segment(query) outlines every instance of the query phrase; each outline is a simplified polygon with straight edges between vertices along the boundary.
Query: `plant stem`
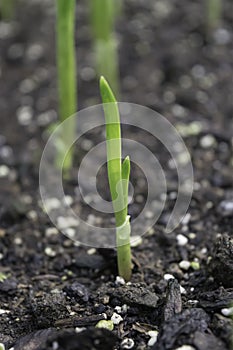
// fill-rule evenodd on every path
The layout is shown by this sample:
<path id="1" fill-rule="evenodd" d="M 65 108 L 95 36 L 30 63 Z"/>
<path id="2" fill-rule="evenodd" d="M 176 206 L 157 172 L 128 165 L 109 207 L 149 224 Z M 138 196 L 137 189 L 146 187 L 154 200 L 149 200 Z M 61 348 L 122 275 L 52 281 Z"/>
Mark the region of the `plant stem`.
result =
<path id="1" fill-rule="evenodd" d="M 115 97 L 106 80 L 101 76 L 100 83 L 100 89 L 104 106 L 106 125 L 107 155 L 108 178 L 115 216 L 116 224 L 116 235 L 117 253 L 118 269 L 119 275 L 123 277 L 127 281 L 129 281 L 131 277 L 131 258 L 130 235 L 130 218 L 127 214 L 128 200 L 128 189 L 130 170 L 130 160 L 128 156 L 121 164 L 121 132 L 119 111 Z"/>
<path id="2" fill-rule="evenodd" d="M 15 1 L 16 0 L 0 0 L 0 8 L 1 16 L 3 20 L 8 20 L 12 19 L 13 15 L 14 15 Z"/>
<path id="3" fill-rule="evenodd" d="M 57 56 L 58 78 L 59 108 L 60 121 L 62 122 L 77 112 L 77 94 L 76 71 L 75 37 L 75 0 L 56 0 L 57 6 Z M 71 120 L 66 122 L 62 137 L 63 149 L 60 150 L 58 158 L 62 159 L 68 150 L 66 146 L 68 145 L 69 141 L 75 133 L 75 129 L 74 120 L 70 119 Z M 63 166 L 64 171 L 69 170 L 72 165 L 73 151 L 70 149 L 65 159 Z"/>
<path id="4" fill-rule="evenodd" d="M 222 0 L 206 0 L 207 2 L 206 6 L 207 16 L 207 34 L 209 35 L 213 30 L 217 28 L 219 24 L 221 19 L 222 7 Z"/>
<path id="5" fill-rule="evenodd" d="M 95 42 L 96 68 L 99 76 L 104 75 L 110 83 L 114 92 L 118 96 L 119 94 L 119 70 L 118 63 L 117 42 L 114 33 L 114 26 L 116 18 L 120 11 L 120 2 L 117 6 L 115 0 L 90 0 L 91 18 L 91 22 L 93 35 Z"/>

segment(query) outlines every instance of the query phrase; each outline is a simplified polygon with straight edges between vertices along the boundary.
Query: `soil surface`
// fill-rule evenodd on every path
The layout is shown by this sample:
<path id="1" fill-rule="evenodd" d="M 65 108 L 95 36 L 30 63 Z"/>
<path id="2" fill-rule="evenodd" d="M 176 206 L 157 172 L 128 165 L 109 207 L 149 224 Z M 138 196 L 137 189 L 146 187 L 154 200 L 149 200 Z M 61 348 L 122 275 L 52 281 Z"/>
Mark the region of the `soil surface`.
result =
<path id="1" fill-rule="evenodd" d="M 122 100 L 147 106 L 163 114 L 180 132 L 192 157 L 195 178 L 193 195 L 188 212 L 179 227 L 169 234 L 164 230 L 177 196 L 177 175 L 168 154 L 162 145 L 137 131 L 135 138 L 154 151 L 166 173 L 168 198 L 163 213 L 156 224 L 133 250 L 133 274 L 131 282 L 127 284 L 117 277 L 116 254 L 115 249 L 94 249 L 77 244 L 60 233 L 43 210 L 39 192 L 38 172 L 41 155 L 47 138 L 46 128 L 57 120 L 57 106 L 55 52 L 55 16 L 54 1 L 47 0 L 41 1 L 33 0 L 18 6 L 14 21 L 0 23 L 0 200 L 0 341 L 6 348 L 38 350 L 49 349 L 151 349 L 158 350 L 181 349 L 185 350 L 230 349 L 232 336 L 231 308 L 233 297 L 233 183 L 232 179 L 233 115 L 232 83 L 233 73 L 233 0 L 225 0 L 222 19 L 219 27 L 207 36 L 203 0 L 168 0 L 158 1 L 126 0 L 122 15 L 117 24 L 117 34 L 119 45 Z M 85 1 L 77 1 L 77 44 L 79 109 L 100 102 L 97 81 L 93 65 L 93 53 L 88 22 L 88 9 Z M 147 194 L 143 174 L 136 168 L 132 175 L 132 181 L 136 186 L 136 194 L 128 210 L 133 219 L 141 210 Z M 68 199 L 83 209 L 83 216 L 93 220 L 100 218 L 74 197 L 74 189 L 77 184 L 75 178 L 65 184 Z M 100 322 L 107 320 L 108 327 L 114 326 L 113 330 L 94 327 Z M 82 142 L 76 159 L 81 159 L 85 152 Z M 107 187 L 107 178 L 103 176 L 99 189 Z M 98 141 L 97 131 L 92 141 Z"/>

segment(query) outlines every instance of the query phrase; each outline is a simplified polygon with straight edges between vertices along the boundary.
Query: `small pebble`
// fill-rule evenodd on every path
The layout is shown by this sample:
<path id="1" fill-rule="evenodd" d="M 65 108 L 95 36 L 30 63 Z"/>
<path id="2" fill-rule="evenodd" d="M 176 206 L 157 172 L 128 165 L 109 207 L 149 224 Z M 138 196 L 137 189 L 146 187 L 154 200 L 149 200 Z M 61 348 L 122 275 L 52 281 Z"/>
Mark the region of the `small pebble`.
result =
<path id="1" fill-rule="evenodd" d="M 44 50 L 42 45 L 38 43 L 33 43 L 35 44 L 30 45 L 27 50 L 26 53 L 26 57 L 31 61 L 35 61 L 39 59 L 43 56 Z"/>
<path id="2" fill-rule="evenodd" d="M 46 247 L 45 250 L 45 254 L 50 257 L 55 257 L 56 255 L 56 251 L 55 251 L 50 247 Z"/>
<path id="3" fill-rule="evenodd" d="M 53 235 L 56 235 L 60 232 L 56 229 L 58 228 L 52 227 L 50 227 L 46 229 L 45 232 L 46 237 L 49 237 Z"/>
<path id="4" fill-rule="evenodd" d="M 188 235 L 191 240 L 192 238 L 192 240 L 196 238 L 196 234 L 194 233 L 189 233 L 189 235 Z"/>
<path id="5" fill-rule="evenodd" d="M 59 349 L 59 345 L 57 341 L 53 341 L 52 346 L 52 350 L 58 350 Z"/>
<path id="6" fill-rule="evenodd" d="M 193 300 L 191 299 L 187 301 L 190 305 L 194 306 L 198 304 L 199 301 L 197 300 Z"/>
<path id="7" fill-rule="evenodd" d="M 46 126 L 48 125 L 57 119 L 57 114 L 55 110 L 49 110 L 37 116 L 37 123 L 38 125 L 44 127 L 42 126 Z"/>
<path id="8" fill-rule="evenodd" d="M 14 240 L 14 244 L 18 245 L 22 245 L 23 241 L 22 242 L 22 238 L 18 237 L 17 236 Z"/>
<path id="9" fill-rule="evenodd" d="M 37 212 L 35 210 L 31 210 L 27 213 L 27 217 L 32 220 L 35 221 L 38 217 Z"/>
<path id="10" fill-rule="evenodd" d="M 63 231 L 65 235 L 71 239 L 74 239 L 76 234 L 76 230 L 73 228 L 69 228 L 65 229 L 65 231 Z M 77 244 L 80 242 L 74 242 L 78 245 L 76 246 L 80 246 Z"/>
<path id="11" fill-rule="evenodd" d="M 181 222 L 182 225 L 188 225 L 188 223 L 189 223 L 191 218 L 191 214 L 189 213 L 187 213 L 183 218 Z"/>
<path id="12" fill-rule="evenodd" d="M 9 310 L 0 309 L 0 315 L 7 314 L 11 313 L 10 312 Z"/>
<path id="13" fill-rule="evenodd" d="M 195 350 L 195 348 L 189 345 L 182 345 L 181 347 L 174 349 L 177 350 Z"/>
<path id="14" fill-rule="evenodd" d="M 150 336 L 150 340 L 148 341 L 147 345 L 151 347 L 157 342 L 158 332 L 159 331 L 156 331 L 152 330 L 154 331 L 150 331 L 146 333 Z"/>
<path id="15" fill-rule="evenodd" d="M 170 274 L 165 274 L 164 276 L 164 280 L 168 281 L 168 280 L 176 278 L 172 275 Z"/>
<path id="16" fill-rule="evenodd" d="M 111 318 L 112 321 L 114 325 L 118 325 L 119 323 L 123 321 L 123 319 L 119 314 L 115 313 L 114 312 Z"/>
<path id="17" fill-rule="evenodd" d="M 190 267 L 190 265 L 191 265 L 189 261 L 186 261 L 184 260 L 179 263 L 179 267 L 183 270 L 187 271 Z"/>
<path id="18" fill-rule="evenodd" d="M 200 268 L 200 263 L 197 261 L 193 261 L 190 263 L 190 267 L 191 266 L 193 270 L 199 270 Z"/>
<path id="19" fill-rule="evenodd" d="M 20 125 L 27 126 L 31 124 L 33 116 L 33 109 L 29 106 L 22 106 L 21 108 L 20 106 L 16 112 L 18 121 Z"/>
<path id="20" fill-rule="evenodd" d="M 10 171 L 10 169 L 5 165 L 1 165 L 0 168 L 0 178 L 7 177 L 9 175 Z"/>
<path id="21" fill-rule="evenodd" d="M 50 212 L 51 210 L 58 209 L 61 205 L 60 201 L 56 198 L 47 198 L 44 202 L 44 204 L 46 211 Z"/>
<path id="22" fill-rule="evenodd" d="M 123 277 L 117 276 L 115 282 L 116 285 L 125 285 L 126 283 Z"/>
<path id="23" fill-rule="evenodd" d="M 231 217 L 233 214 L 233 199 L 228 199 L 230 200 L 225 200 L 221 201 L 219 205 L 217 211 L 218 209 L 218 213 L 222 215 L 224 217 Z"/>
<path id="24" fill-rule="evenodd" d="M 180 106 L 182 105 L 176 104 L 172 107 L 172 114 L 174 114 L 174 116 L 179 117 L 183 117 L 181 118 L 185 117 L 186 113 L 184 107 Z"/>
<path id="25" fill-rule="evenodd" d="M 98 328 L 103 328 L 107 329 L 111 331 L 114 329 L 114 325 L 112 321 L 110 320 L 100 320 L 96 325 L 95 327 Z"/>
<path id="26" fill-rule="evenodd" d="M 231 36 L 229 31 L 223 28 L 219 28 L 219 30 L 218 28 L 214 34 L 214 36 L 215 42 L 219 45 L 225 45 L 229 43 L 231 39 Z"/>
<path id="27" fill-rule="evenodd" d="M 76 327 L 75 330 L 76 333 L 80 333 L 86 330 L 86 328 L 84 327 Z"/>
<path id="28" fill-rule="evenodd" d="M 215 139 L 212 135 L 209 134 L 204 136 L 200 139 L 200 144 L 202 148 L 208 148 L 212 147 L 216 144 L 216 140 Z"/>
<path id="29" fill-rule="evenodd" d="M 185 236 L 181 234 L 178 234 L 176 238 L 177 240 L 177 244 L 180 246 L 185 246 L 188 242 L 188 238 Z"/>
<path id="30" fill-rule="evenodd" d="M 92 255 L 96 253 L 96 249 L 94 248 L 90 248 L 87 252 L 88 255 Z"/>
<path id="31" fill-rule="evenodd" d="M 129 338 L 125 338 L 121 343 L 121 345 L 120 343 L 122 349 L 132 349 L 134 347 L 134 343 L 133 339 Z"/>
<path id="32" fill-rule="evenodd" d="M 229 307 L 231 308 L 225 308 L 221 309 L 221 313 L 225 316 L 232 316 L 233 314 L 233 307 Z"/>
<path id="33" fill-rule="evenodd" d="M 145 216 L 146 219 L 150 219 L 154 217 L 154 213 L 151 211 L 146 211 Z"/>
<path id="34" fill-rule="evenodd" d="M 141 236 L 134 236 L 130 237 L 130 243 L 131 247 L 136 247 L 142 244 L 143 241 Z"/>
<path id="35" fill-rule="evenodd" d="M 57 218 L 57 224 L 58 228 L 62 230 L 62 229 L 66 229 L 71 227 L 75 227 L 79 226 L 79 220 L 73 217 L 63 217 L 61 216 Z"/>
<path id="36" fill-rule="evenodd" d="M 0 343 L 0 350 L 5 350 L 5 347 L 3 343 Z"/>
<path id="37" fill-rule="evenodd" d="M 73 198 L 71 196 L 67 195 L 63 198 L 63 203 L 67 206 L 71 206 L 73 203 Z"/>
<path id="38" fill-rule="evenodd" d="M 117 306 L 113 309 L 119 314 L 123 311 L 122 310 L 121 306 Z"/>
<path id="39" fill-rule="evenodd" d="M 187 294 L 187 292 L 184 287 L 180 286 L 180 293 L 183 295 Z"/>
<path id="40" fill-rule="evenodd" d="M 37 85 L 34 80 L 30 78 L 28 78 L 24 79 L 20 84 L 19 87 L 19 91 L 23 94 L 29 94 L 35 90 L 37 86 Z"/>

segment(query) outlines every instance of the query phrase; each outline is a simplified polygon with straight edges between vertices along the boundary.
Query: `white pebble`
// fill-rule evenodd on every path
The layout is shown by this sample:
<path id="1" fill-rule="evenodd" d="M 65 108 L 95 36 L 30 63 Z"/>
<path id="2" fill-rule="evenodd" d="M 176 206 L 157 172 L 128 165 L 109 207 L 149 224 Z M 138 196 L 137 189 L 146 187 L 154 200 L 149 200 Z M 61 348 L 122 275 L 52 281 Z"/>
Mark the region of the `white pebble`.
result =
<path id="1" fill-rule="evenodd" d="M 151 347 L 157 342 L 158 332 L 159 331 L 148 331 L 147 334 L 151 337 L 147 344 L 147 345 Z"/>
<path id="2" fill-rule="evenodd" d="M 169 281 L 167 280 L 174 279 L 176 278 L 172 275 L 170 274 L 165 274 L 164 276 L 164 280 Z"/>
<path id="3" fill-rule="evenodd" d="M 7 177 L 9 175 L 10 171 L 10 169 L 5 165 L 1 165 L 0 168 L 0 178 L 5 177 Z"/>
<path id="4" fill-rule="evenodd" d="M 0 315 L 7 314 L 11 313 L 10 312 L 9 310 L 1 309 L 0 310 Z"/>
<path id="5" fill-rule="evenodd" d="M 61 205 L 60 201 L 56 198 L 48 198 L 44 201 L 44 205 L 47 212 L 50 212 L 51 210 L 58 209 Z"/>
<path id="6" fill-rule="evenodd" d="M 188 242 L 188 238 L 185 236 L 181 234 L 178 234 L 176 238 L 177 240 L 177 244 L 180 246 L 185 246 Z"/>
<path id="7" fill-rule="evenodd" d="M 117 276 L 115 282 L 116 285 L 125 285 L 126 282 L 125 281 L 123 277 Z"/>
<path id="8" fill-rule="evenodd" d="M 221 309 L 221 313 L 225 316 L 232 316 L 233 314 L 233 307 L 229 307 L 231 308 L 225 308 Z"/>
<path id="9" fill-rule="evenodd" d="M 187 293 L 184 287 L 180 286 L 180 293 L 183 295 L 187 294 Z"/>
<path id="10" fill-rule="evenodd" d="M 132 349 L 134 347 L 134 343 L 133 339 L 129 338 L 125 338 L 121 343 L 121 348 L 124 349 Z"/>
<path id="11" fill-rule="evenodd" d="M 112 321 L 114 325 L 118 325 L 119 323 L 123 321 L 123 319 L 119 314 L 115 313 L 114 312 L 111 318 L 111 322 Z"/>
<path id="12" fill-rule="evenodd" d="M 18 237 L 17 236 L 14 240 L 14 244 L 18 245 L 22 245 L 23 241 L 22 242 L 22 238 Z"/>
<path id="13" fill-rule="evenodd" d="M 52 349 L 55 350 L 56 350 L 60 347 L 59 346 L 58 342 L 54 341 L 53 341 L 52 345 Z"/>
<path id="14" fill-rule="evenodd" d="M 174 349 L 177 350 L 195 350 L 195 348 L 189 345 L 182 345 L 181 347 Z"/>
<path id="15" fill-rule="evenodd" d="M 76 232 L 77 231 L 73 228 L 67 228 L 64 232 L 66 236 L 67 236 L 71 239 L 75 238 Z M 79 244 L 80 245 L 75 245 L 77 246 L 81 245 Z M 79 243 L 77 242 L 76 242 L 77 244 Z"/>
<path id="16" fill-rule="evenodd" d="M 31 107 L 29 106 L 21 106 L 23 107 L 19 107 L 16 113 L 17 114 L 17 118 L 20 125 L 26 126 L 30 125 L 30 124 L 32 120 L 33 115 L 33 111 Z"/>
<path id="17" fill-rule="evenodd" d="M 75 330 L 76 333 L 80 333 L 84 331 L 85 330 L 87 329 L 84 327 L 76 327 Z"/>
<path id="18" fill-rule="evenodd" d="M 154 217 L 154 213 L 151 211 L 146 211 L 145 216 L 146 219 L 150 219 Z"/>
<path id="19" fill-rule="evenodd" d="M 96 253 L 96 249 L 94 248 L 90 248 L 87 252 L 88 255 L 92 255 Z"/>
<path id="20" fill-rule="evenodd" d="M 187 213 L 183 218 L 181 222 L 182 225 L 188 225 L 189 222 L 191 218 L 191 214 L 189 213 Z"/>
<path id="21" fill-rule="evenodd" d="M 203 136 L 200 140 L 200 144 L 202 148 L 209 148 L 215 145 L 216 141 L 214 137 L 211 135 L 210 134 Z"/>
<path id="22" fill-rule="evenodd" d="M 38 218 L 37 212 L 35 210 L 31 210 L 27 213 L 27 217 L 32 220 L 34 221 L 35 220 Z"/>
<path id="23" fill-rule="evenodd" d="M 45 254 L 50 257 L 55 257 L 56 255 L 56 251 L 55 251 L 51 248 L 50 247 L 46 247 L 45 250 Z"/>
<path id="24" fill-rule="evenodd" d="M 71 196 L 67 195 L 63 198 L 63 203 L 68 206 L 72 205 L 73 203 L 73 198 Z"/>
<path id="25" fill-rule="evenodd" d="M 58 232 L 57 228 L 53 227 L 49 227 L 51 228 L 47 228 L 45 231 L 45 233 L 46 237 L 50 237 L 50 236 L 58 234 L 59 230 Z"/>
<path id="26" fill-rule="evenodd" d="M 142 244 L 142 240 L 143 241 L 141 236 L 137 235 L 139 236 L 134 236 L 130 237 L 130 243 L 131 247 L 136 247 Z"/>
<path id="27" fill-rule="evenodd" d="M 122 310 L 121 306 L 117 306 L 113 309 L 119 314 L 123 311 Z"/>
<path id="28" fill-rule="evenodd" d="M 179 267 L 183 270 L 187 271 L 190 267 L 190 265 L 191 265 L 189 261 L 182 260 L 179 264 Z"/>
<path id="29" fill-rule="evenodd" d="M 61 216 L 57 218 L 57 224 L 58 228 L 62 230 L 63 229 L 69 228 L 71 227 L 75 227 L 79 226 L 79 220 L 73 217 L 63 217 Z"/>
<path id="30" fill-rule="evenodd" d="M 187 301 L 189 304 L 194 306 L 198 304 L 198 300 L 193 300 L 191 299 Z"/>

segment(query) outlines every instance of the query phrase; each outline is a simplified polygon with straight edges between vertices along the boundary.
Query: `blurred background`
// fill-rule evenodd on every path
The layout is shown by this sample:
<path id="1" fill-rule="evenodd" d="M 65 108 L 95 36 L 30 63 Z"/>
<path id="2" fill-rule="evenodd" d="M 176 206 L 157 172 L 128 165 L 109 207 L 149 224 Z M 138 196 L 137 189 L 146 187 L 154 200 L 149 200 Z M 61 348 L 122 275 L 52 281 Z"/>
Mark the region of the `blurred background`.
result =
<path id="1" fill-rule="evenodd" d="M 155 0 L 125 0 L 115 23 L 115 34 L 119 64 L 119 80 L 120 100 L 145 105 L 160 112 L 172 121 L 174 117 L 180 125 L 181 132 L 185 133 L 184 125 L 191 122 L 194 129 L 210 129 L 227 134 L 232 133 L 232 123 L 233 101 L 232 97 L 233 61 L 233 4 L 231 0 L 221 0 L 220 19 L 211 27 L 208 23 L 207 0 Z M 57 119 L 57 110 L 55 29 L 56 9 L 54 0 L 10 0 L 13 9 L 8 6 L 8 14 L 1 10 L 0 33 L 0 117 L 1 127 L 0 131 L 2 143 L 4 134 L 9 144 L 24 148 L 24 140 L 30 141 L 36 134 L 40 139 L 41 131 Z M 78 109 L 100 102 L 90 20 L 90 2 L 77 0 L 76 13 L 76 34 L 78 89 Z M 31 147 L 36 147 L 38 137 L 32 143 Z M 9 0 L 1 0 L 2 8 L 3 4 Z"/>

